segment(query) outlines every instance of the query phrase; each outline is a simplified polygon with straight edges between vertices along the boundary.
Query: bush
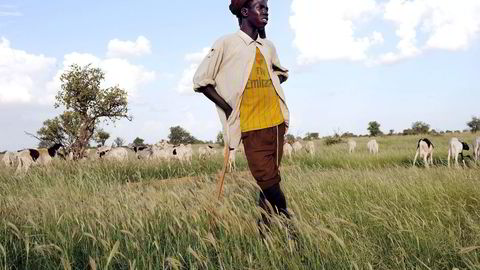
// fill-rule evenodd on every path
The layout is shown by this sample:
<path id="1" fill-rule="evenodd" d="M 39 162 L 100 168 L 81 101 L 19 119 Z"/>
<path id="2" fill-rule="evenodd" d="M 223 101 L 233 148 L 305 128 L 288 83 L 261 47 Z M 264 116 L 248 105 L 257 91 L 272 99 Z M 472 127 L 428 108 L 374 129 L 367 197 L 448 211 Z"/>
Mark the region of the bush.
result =
<path id="1" fill-rule="evenodd" d="M 344 142 L 340 136 L 329 136 L 325 138 L 324 144 L 328 146 L 337 144 L 342 143 Z"/>

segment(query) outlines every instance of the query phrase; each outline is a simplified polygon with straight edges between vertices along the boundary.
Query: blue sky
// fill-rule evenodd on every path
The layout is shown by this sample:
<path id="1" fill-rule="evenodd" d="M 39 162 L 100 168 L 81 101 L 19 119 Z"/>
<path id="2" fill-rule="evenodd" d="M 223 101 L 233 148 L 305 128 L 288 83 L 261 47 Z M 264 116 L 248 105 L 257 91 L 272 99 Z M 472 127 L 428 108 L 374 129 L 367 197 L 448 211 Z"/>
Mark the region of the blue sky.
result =
<path id="1" fill-rule="evenodd" d="M 425 121 L 438 130 L 463 130 L 473 114 L 479 116 L 480 78 L 480 0 L 337 0 L 290 0 L 270 2 L 270 18 L 267 33 L 276 46 L 283 65 L 290 69 L 290 79 L 283 85 L 292 117 L 290 132 L 296 135 L 312 132 L 329 135 L 335 131 L 365 133 L 368 121 L 377 120 L 385 132 L 391 129 L 400 131 L 411 126 L 414 121 Z M 36 140 L 25 135 L 24 131 L 35 132 L 44 120 L 59 114 L 53 107 L 52 98 L 59 87 L 58 77 L 70 63 L 91 63 L 105 70 L 107 78 L 105 85 L 118 84 L 129 92 L 130 107 L 134 120 L 104 126 L 113 138 L 120 136 L 130 143 L 137 135 L 152 143 L 167 137 L 170 126 L 180 125 L 202 140 L 213 140 L 221 127 L 214 106 L 204 96 L 191 92 L 191 76 L 206 50 L 218 37 L 238 30 L 236 19 L 228 11 L 229 1 L 43 1 L 0 0 L 0 127 L 0 150 L 13 150 L 36 146 Z"/>

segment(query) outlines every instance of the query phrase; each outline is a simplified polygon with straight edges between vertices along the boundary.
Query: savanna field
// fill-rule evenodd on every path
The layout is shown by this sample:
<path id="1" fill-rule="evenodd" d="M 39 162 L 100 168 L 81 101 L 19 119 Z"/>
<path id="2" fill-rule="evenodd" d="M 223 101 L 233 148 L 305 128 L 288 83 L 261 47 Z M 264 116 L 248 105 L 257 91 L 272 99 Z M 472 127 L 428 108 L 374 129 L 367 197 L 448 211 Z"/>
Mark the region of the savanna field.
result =
<path id="1" fill-rule="evenodd" d="M 294 217 L 291 222 L 297 233 L 297 240 L 289 239 L 284 218 L 274 217 L 272 231 L 263 240 L 259 235 L 256 222 L 261 212 L 256 206 L 258 190 L 248 170 L 243 153 L 237 153 L 237 171 L 226 175 L 224 194 L 219 201 L 216 197 L 216 181 L 223 162 L 220 154 L 211 160 L 201 160 L 195 157 L 191 165 L 182 165 L 176 162 L 142 161 L 134 160 L 124 163 L 99 161 L 78 163 L 59 161 L 46 168 L 35 167 L 24 176 L 15 176 L 12 171 L 0 166 L 0 269 L 455 269 L 480 269 L 480 168 L 471 160 L 467 161 L 468 168 L 446 168 L 448 141 L 453 135 L 471 144 L 475 135 L 465 133 L 445 136 L 429 136 L 435 145 L 434 166 L 426 170 L 422 164 L 412 167 L 418 136 L 389 136 L 377 138 L 381 150 L 377 156 L 367 154 L 366 143 L 369 138 L 357 138 L 356 153 L 348 154 L 346 143 L 327 146 L 321 141 L 316 141 L 316 155 L 312 157 L 305 153 L 282 161 L 283 188 Z"/>

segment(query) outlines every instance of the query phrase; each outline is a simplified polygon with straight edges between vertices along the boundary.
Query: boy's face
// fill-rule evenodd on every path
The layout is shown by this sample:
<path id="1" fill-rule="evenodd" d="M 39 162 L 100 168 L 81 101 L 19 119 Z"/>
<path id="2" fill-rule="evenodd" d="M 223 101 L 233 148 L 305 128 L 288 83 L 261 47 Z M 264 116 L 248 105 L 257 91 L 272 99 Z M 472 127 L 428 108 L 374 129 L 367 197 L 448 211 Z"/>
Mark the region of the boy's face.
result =
<path id="1" fill-rule="evenodd" d="M 264 29 L 268 22 L 268 0 L 252 0 L 250 5 L 248 9 L 247 18 L 246 18 L 252 26 L 253 26 L 258 29 Z"/>

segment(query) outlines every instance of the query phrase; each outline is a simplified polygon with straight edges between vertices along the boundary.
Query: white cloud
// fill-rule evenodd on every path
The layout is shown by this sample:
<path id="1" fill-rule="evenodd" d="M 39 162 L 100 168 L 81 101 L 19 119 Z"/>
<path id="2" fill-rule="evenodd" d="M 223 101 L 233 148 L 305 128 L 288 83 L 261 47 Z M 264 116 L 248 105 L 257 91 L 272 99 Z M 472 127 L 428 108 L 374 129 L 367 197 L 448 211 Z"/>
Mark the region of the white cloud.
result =
<path id="1" fill-rule="evenodd" d="M 0 41 L 0 103 L 14 103 L 18 102 L 25 103 L 32 101 L 34 95 L 39 90 L 37 87 L 44 84 L 48 75 L 53 68 L 56 62 L 55 58 L 47 57 L 43 55 L 34 55 L 18 49 L 11 48 L 10 43 L 6 38 L 2 37 Z"/>
<path id="2" fill-rule="evenodd" d="M 356 25 L 379 9 L 374 0 L 294 0 L 291 7 L 293 14 L 290 18 L 290 24 L 295 33 L 294 45 L 300 52 L 298 59 L 299 64 L 308 64 L 323 60 L 330 60 L 343 59 L 355 61 L 367 59 L 367 50 L 374 45 L 382 42 L 384 37 L 378 32 L 373 32 L 369 35 L 361 37 L 355 35 Z"/>
<path id="3" fill-rule="evenodd" d="M 210 48 L 203 48 L 202 52 L 191 53 L 186 55 L 185 58 L 186 61 L 190 62 L 189 66 L 183 70 L 182 76 L 179 82 L 177 87 L 177 91 L 182 94 L 189 94 L 193 93 L 193 78 L 196 71 L 198 67 L 203 59 L 209 52 Z"/>
<path id="4" fill-rule="evenodd" d="M 386 64 L 417 56 L 430 49 L 455 50 L 467 49 L 478 36 L 480 31 L 480 1 L 476 0 L 390 0 L 386 2 L 378 0 L 342 0 L 338 1 L 318 0 L 293 0 L 290 21 L 291 26 L 295 33 L 294 45 L 300 52 L 298 59 L 299 64 L 309 64 L 324 60 L 332 60 L 341 59 L 355 61 L 361 60 L 368 64 Z M 378 20 L 393 23 L 394 34 L 397 38 L 395 49 L 385 48 L 387 52 L 379 55 L 373 55 L 369 50 L 375 45 L 384 44 L 384 36 L 388 36 L 377 31 L 361 36 L 359 26 L 366 25 L 372 27 L 374 21 L 378 26 Z M 378 19 L 370 21 L 371 26 L 368 19 Z M 386 46 L 392 42 L 385 42 Z"/>
<path id="5" fill-rule="evenodd" d="M 140 89 L 141 86 L 155 80 L 156 76 L 155 72 L 147 70 L 145 67 L 131 63 L 127 60 L 119 58 L 113 58 L 101 59 L 93 55 L 86 53 L 80 53 L 74 52 L 64 56 L 63 68 L 59 70 L 53 79 L 48 83 L 47 87 L 49 94 L 41 102 L 49 103 L 53 102 L 55 94 L 61 86 L 60 77 L 73 63 L 82 66 L 89 64 L 95 67 L 101 68 L 105 73 L 105 79 L 101 86 L 104 87 L 109 87 L 117 85 L 127 91 L 130 97 L 135 97 Z"/>
<path id="6" fill-rule="evenodd" d="M 17 11 L 0 11 L 0 17 L 18 17 L 23 15 L 23 14 Z"/>
<path id="7" fill-rule="evenodd" d="M 15 9 L 17 9 L 17 7 L 13 5 L 0 5 L 0 17 L 16 17 L 23 16 L 23 14 Z"/>
<path id="8" fill-rule="evenodd" d="M 139 36 L 136 41 L 122 41 L 118 39 L 114 39 L 108 42 L 108 48 L 107 57 L 121 57 L 140 56 L 152 53 L 151 52 L 151 42 L 147 38 L 143 36 Z"/>

